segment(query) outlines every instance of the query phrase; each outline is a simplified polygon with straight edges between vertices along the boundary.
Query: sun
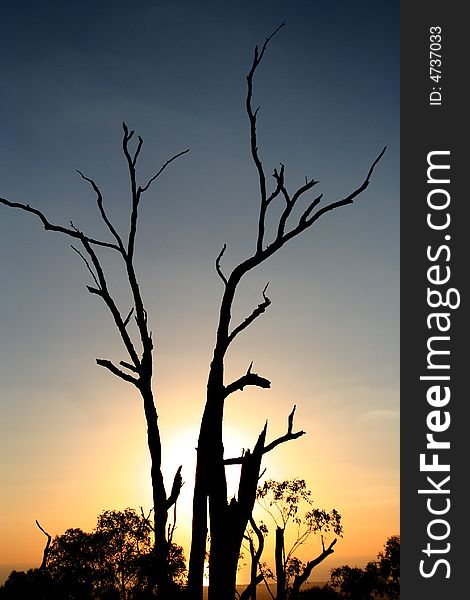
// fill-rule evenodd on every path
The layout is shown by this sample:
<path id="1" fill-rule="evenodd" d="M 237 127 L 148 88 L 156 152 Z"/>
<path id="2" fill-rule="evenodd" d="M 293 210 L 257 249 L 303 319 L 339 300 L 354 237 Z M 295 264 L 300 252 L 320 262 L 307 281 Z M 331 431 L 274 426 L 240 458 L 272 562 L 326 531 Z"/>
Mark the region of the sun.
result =
<path id="1" fill-rule="evenodd" d="M 197 434 L 191 427 L 184 427 L 170 434 L 163 448 L 163 467 L 167 482 L 171 482 L 178 467 L 182 465 L 182 475 L 185 483 L 182 490 L 182 495 L 186 496 L 191 490 L 195 475 L 196 461 Z M 246 437 L 236 428 L 228 426 L 224 428 L 224 458 L 232 458 L 241 456 L 244 449 L 248 448 Z M 240 469 L 240 465 L 228 465 L 226 469 L 228 496 L 231 497 L 235 495 L 237 490 Z"/>
<path id="2" fill-rule="evenodd" d="M 196 465 L 197 429 L 186 425 L 175 430 L 163 440 L 163 447 L 162 466 L 167 492 L 171 489 L 174 476 L 178 468 L 182 465 L 182 472 L 183 484 L 177 504 L 176 517 L 175 542 L 181 545 L 188 551 L 191 536 L 192 520 L 192 504 Z M 225 458 L 231 458 L 241 456 L 244 448 L 248 448 L 246 436 L 244 440 L 243 432 L 233 427 L 226 426 L 224 433 Z M 228 465 L 226 469 L 227 485 L 228 499 L 237 495 L 240 470 L 240 465 Z M 139 473 L 142 491 L 146 492 L 146 497 L 150 498 L 151 488 L 149 477 L 149 462 L 146 461 Z M 173 511 L 169 518 L 174 518 Z"/>

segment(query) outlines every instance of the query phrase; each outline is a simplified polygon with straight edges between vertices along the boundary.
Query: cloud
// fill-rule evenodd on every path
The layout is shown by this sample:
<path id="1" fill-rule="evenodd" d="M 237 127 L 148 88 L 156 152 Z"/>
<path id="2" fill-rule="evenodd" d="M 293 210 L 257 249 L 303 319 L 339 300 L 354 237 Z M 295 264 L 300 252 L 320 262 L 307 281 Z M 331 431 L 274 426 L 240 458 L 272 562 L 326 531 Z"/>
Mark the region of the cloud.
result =
<path id="1" fill-rule="evenodd" d="M 375 421 L 381 421 L 385 420 L 389 421 L 398 419 L 400 414 L 398 410 L 377 409 L 379 410 L 374 410 L 368 411 L 359 417 L 359 421 L 366 422 Z"/>

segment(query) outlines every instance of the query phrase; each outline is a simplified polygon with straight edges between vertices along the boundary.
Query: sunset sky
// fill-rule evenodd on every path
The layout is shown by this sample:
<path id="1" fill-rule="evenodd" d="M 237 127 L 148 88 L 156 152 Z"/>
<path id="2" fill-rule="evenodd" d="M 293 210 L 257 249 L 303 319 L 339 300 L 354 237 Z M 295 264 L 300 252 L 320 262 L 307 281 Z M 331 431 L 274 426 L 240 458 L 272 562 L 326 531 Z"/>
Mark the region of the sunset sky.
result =
<path id="1" fill-rule="evenodd" d="M 19 0 L 3 4 L 0 37 L 2 74 L 0 109 L 0 196 L 37 207 L 57 224 L 73 223 L 91 235 L 106 237 L 92 191 L 76 172 L 77 168 L 100 184 L 109 213 L 121 231 L 127 231 L 129 187 L 121 144 L 123 120 L 145 139 L 139 169 L 143 184 L 171 155 L 190 147 L 190 152 L 169 167 L 142 202 L 136 264 L 156 346 L 154 383 L 164 447 L 163 462 L 169 488 L 176 466 L 183 464 L 184 485 L 178 507 L 177 542 L 188 547 L 196 444 L 222 289 L 213 264 L 224 242 L 228 246 L 222 262 L 227 271 L 251 252 L 255 243 L 258 203 L 257 175 L 250 157 L 248 123 L 245 111 L 245 81 L 254 48 L 285 19 L 287 23 L 270 46 L 255 82 L 255 105 L 259 105 L 259 150 L 268 175 L 283 162 L 291 190 L 313 176 L 327 203 L 342 198 L 360 184 L 384 144 L 388 148 L 365 193 L 351 206 L 330 213 L 247 278 L 237 298 L 235 319 L 243 319 L 259 302 L 267 281 L 272 305 L 239 339 L 228 356 L 226 380 L 240 376 L 253 360 L 253 370 L 272 381 L 272 390 L 248 389 L 229 398 L 225 422 L 227 455 L 252 447 L 267 418 L 269 440 L 283 434 L 291 407 L 297 405 L 296 426 L 308 434 L 273 451 L 265 461 L 267 479 L 305 478 L 317 507 L 338 509 L 343 516 L 344 536 L 316 578 L 326 579 L 333 565 L 373 560 L 388 536 L 399 533 L 399 7 L 398 1 L 288 1 L 86 0 L 79 2 Z M 127 359 L 105 306 L 85 289 L 91 278 L 65 236 L 44 231 L 34 216 L 0 206 L 0 563 L 8 569 L 40 564 L 45 538 L 35 526 L 35 518 L 54 536 L 73 526 L 90 531 L 102 509 L 151 508 L 149 469 L 143 411 L 136 391 L 94 363 L 96 358 Z M 114 259 L 108 262 L 111 282 L 127 313 L 125 282 Z M 314 539 L 303 558 L 312 557 L 320 548 Z"/>

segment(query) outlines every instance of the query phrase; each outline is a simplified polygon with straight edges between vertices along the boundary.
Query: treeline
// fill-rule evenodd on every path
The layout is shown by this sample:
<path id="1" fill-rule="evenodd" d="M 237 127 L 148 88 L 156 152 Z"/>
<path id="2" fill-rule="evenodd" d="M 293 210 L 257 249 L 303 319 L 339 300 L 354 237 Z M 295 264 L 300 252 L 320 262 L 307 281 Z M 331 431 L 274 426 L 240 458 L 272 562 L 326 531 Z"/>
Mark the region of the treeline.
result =
<path id="1" fill-rule="evenodd" d="M 90 533 L 77 528 L 68 530 L 53 539 L 41 528 L 48 538 L 41 566 L 24 572 L 14 570 L 0 589 L 0 600 L 148 600 L 157 598 L 157 583 L 155 579 L 155 560 L 152 522 L 143 514 L 129 508 L 122 511 L 105 511 L 98 516 L 96 528 Z M 273 600 L 343 599 L 354 600 L 374 600 L 378 598 L 398 600 L 400 595 L 400 536 L 390 536 L 376 560 L 369 562 L 364 569 L 345 565 L 332 570 L 330 580 L 323 586 L 300 590 L 299 581 L 306 583 L 307 577 L 303 578 L 310 563 L 304 563 L 296 557 L 291 549 L 277 547 L 276 556 L 284 556 L 284 562 L 275 562 L 274 570 L 258 560 L 256 564 L 258 575 L 239 595 L 241 600 L 257 600 L 260 585 L 265 584 Z M 301 500 L 310 499 L 302 479 L 282 483 L 270 482 L 260 490 L 261 499 L 269 499 L 267 506 L 285 517 L 283 535 L 290 521 L 300 531 L 313 533 L 323 519 L 329 520 L 328 513 L 315 508 L 301 514 L 298 510 Z M 185 597 L 187 582 L 186 560 L 182 547 L 171 543 L 169 567 L 173 588 L 167 597 L 171 600 Z M 246 531 L 246 548 L 254 549 L 253 529 Z M 259 527 L 263 539 L 268 533 L 268 527 L 262 522 Z M 278 534 L 282 527 L 276 525 L 276 544 L 285 537 Z M 250 557 L 262 555 L 255 550 Z M 316 526 L 312 515 L 317 515 Z"/>
<path id="2" fill-rule="evenodd" d="M 384 598 L 388 600 L 398 600 L 400 596 L 400 535 L 394 535 L 387 539 L 383 550 L 377 556 L 377 560 L 369 562 L 364 569 L 347 565 L 332 569 L 329 582 L 321 587 L 313 587 L 300 593 L 300 597 L 304 600 L 346 600 L 375 600 L 379 598 Z"/>
<path id="3" fill-rule="evenodd" d="M 40 567 L 23 572 L 13 571 L 0 589 L 0 600 L 142 600 L 154 598 L 155 576 L 154 553 L 152 537 L 152 526 L 149 519 L 128 508 L 123 511 L 105 511 L 99 515 L 95 529 L 90 534 L 77 528 L 69 529 L 62 535 L 57 536 L 46 546 L 44 560 Z M 186 564 L 183 548 L 171 543 L 169 564 L 174 587 L 172 596 L 177 599 L 186 580 Z"/>

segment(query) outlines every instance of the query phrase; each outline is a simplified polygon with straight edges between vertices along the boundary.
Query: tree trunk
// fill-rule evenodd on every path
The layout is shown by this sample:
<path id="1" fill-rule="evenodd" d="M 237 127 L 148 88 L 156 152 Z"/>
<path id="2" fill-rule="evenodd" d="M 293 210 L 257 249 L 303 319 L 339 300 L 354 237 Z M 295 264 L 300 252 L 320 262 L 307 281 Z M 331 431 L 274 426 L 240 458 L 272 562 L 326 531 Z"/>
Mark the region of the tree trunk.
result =
<path id="1" fill-rule="evenodd" d="M 258 175 L 260 191 L 260 205 L 256 251 L 234 268 L 228 278 L 222 271 L 220 262 L 226 248 L 225 244 L 216 260 L 216 270 L 225 286 L 220 308 L 216 342 L 208 379 L 207 398 L 198 441 L 196 477 L 193 506 L 193 522 L 188 591 L 191 600 L 202 600 L 203 584 L 203 571 L 207 526 L 207 501 L 209 501 L 209 511 L 211 542 L 209 596 L 210 600 L 233 600 L 235 593 L 236 568 L 244 531 L 252 512 L 258 480 L 253 481 L 253 475 L 259 476 L 259 467 L 262 453 L 285 441 L 299 437 L 304 432 L 292 433 L 293 410 L 289 418 L 287 434 L 260 451 L 259 464 L 241 458 L 242 474 L 240 480 L 237 511 L 227 506 L 226 485 L 222 431 L 225 399 L 227 395 L 248 385 L 270 386 L 265 378 L 254 377 L 250 367 L 245 376 L 224 387 L 224 359 L 230 344 L 262 314 L 272 302 L 265 296 L 266 286 L 262 292 L 263 300 L 244 320 L 231 328 L 231 310 L 238 284 L 244 276 L 271 257 L 288 242 L 309 228 L 326 213 L 349 204 L 366 189 L 373 171 L 384 152 L 385 148 L 373 163 L 363 183 L 345 198 L 326 205 L 315 211 L 322 198 L 322 194 L 313 199 L 301 213 L 297 224 L 292 224 L 292 213 L 298 200 L 319 182 L 309 178 L 294 194 L 289 194 L 285 184 L 283 165 L 272 173 L 277 185 L 268 195 L 265 172 L 258 152 L 257 121 L 258 109 L 254 109 L 252 105 L 254 75 L 270 41 L 284 25 L 283 22 L 264 42 L 261 48 L 256 47 L 251 68 L 247 76 L 246 107 L 250 124 L 250 139 L 251 153 Z M 266 233 L 266 218 L 269 205 L 277 198 L 286 200 L 274 229 L 274 234 L 268 241 Z M 284 547 L 283 539 L 277 564 L 279 600 L 285 599 Z M 232 524 L 226 515 L 236 513 L 238 517 Z"/>
<path id="2" fill-rule="evenodd" d="M 250 589 L 251 587 L 250 596 L 251 600 L 256 600 L 257 592 L 258 575 L 257 573 L 259 560 L 255 560 L 257 559 L 256 553 L 254 551 L 253 543 L 251 543 L 250 548 L 250 552 L 252 560 L 250 570 Z"/>
<path id="3" fill-rule="evenodd" d="M 209 587 L 208 600 L 234 600 L 236 593 L 236 580 L 239 551 L 233 541 L 233 533 L 220 524 L 221 531 L 217 531 L 218 526 L 214 527 L 214 537 L 211 536 L 211 551 L 209 565 Z"/>
<path id="4" fill-rule="evenodd" d="M 248 450 L 243 458 L 237 497 L 232 499 L 227 505 L 226 494 L 225 470 L 222 471 L 224 475 L 224 484 L 223 497 L 214 494 L 209 496 L 209 508 L 211 524 L 211 549 L 209 565 L 210 584 L 209 589 L 209 600 L 234 600 L 236 593 L 236 583 L 237 569 L 243 537 L 254 506 L 266 434 L 266 426 L 260 435 L 252 453 Z"/>
<path id="5" fill-rule="evenodd" d="M 285 600 L 286 596 L 286 577 L 285 573 L 284 550 L 284 529 L 280 527 L 276 527 L 275 546 L 275 565 L 277 585 L 277 595 L 276 600 Z"/>
<path id="6" fill-rule="evenodd" d="M 222 440 L 223 408 L 224 397 L 223 374 L 223 362 L 214 358 L 210 370 L 207 387 L 207 398 L 198 440 L 196 474 L 193 501 L 192 535 L 188 578 L 187 595 L 192 600 L 203 600 L 203 577 L 208 526 L 208 499 L 209 504 L 211 543 L 210 566 L 214 559 L 213 545 L 217 543 L 218 527 L 223 527 L 224 520 L 223 514 L 227 501 L 227 490 L 223 457 L 224 450 Z M 210 568 L 213 578 L 217 578 L 217 574 Z M 210 588 L 213 582 L 210 574 Z"/>
<path id="7" fill-rule="evenodd" d="M 158 587 L 159 597 L 165 595 L 169 590 L 171 585 L 168 567 L 169 553 L 169 547 L 166 534 L 166 528 L 168 516 L 167 497 L 161 469 L 161 443 L 158 425 L 158 417 L 154 402 L 153 395 L 149 380 L 146 385 L 141 385 L 140 390 L 144 403 L 144 408 L 147 425 L 147 438 L 151 461 L 151 474 L 154 515 L 154 534 L 155 570 L 155 583 Z"/>
<path id="8" fill-rule="evenodd" d="M 203 462 L 199 455 L 201 451 L 198 446 L 197 455 L 197 461 L 193 502 L 192 536 L 189 563 L 187 588 L 186 593 L 188 598 L 192 600 L 202 600 L 203 596 L 203 581 L 206 547 L 206 543 L 208 531 L 207 516 L 207 485 L 205 479 L 205 471 L 201 466 Z"/>
<path id="9" fill-rule="evenodd" d="M 253 453 L 247 451 L 243 459 L 237 500 L 233 499 L 229 505 L 227 501 L 227 488 L 222 437 L 224 403 L 226 396 L 226 389 L 223 383 L 223 360 L 227 343 L 227 335 L 220 326 L 218 333 L 219 344 L 215 349 L 207 386 L 207 399 L 199 436 L 196 477 L 193 505 L 193 534 L 191 551 L 190 570 L 188 581 L 188 595 L 191 600 L 201 600 L 203 595 L 203 566 L 207 525 L 207 500 L 208 502 L 210 531 L 211 539 L 209 561 L 209 600 L 234 600 L 236 591 L 236 579 L 239 556 L 245 530 L 252 513 L 255 500 L 266 433 L 266 426 L 259 437 Z M 222 302 L 221 319 L 227 331 L 231 305 Z"/>

